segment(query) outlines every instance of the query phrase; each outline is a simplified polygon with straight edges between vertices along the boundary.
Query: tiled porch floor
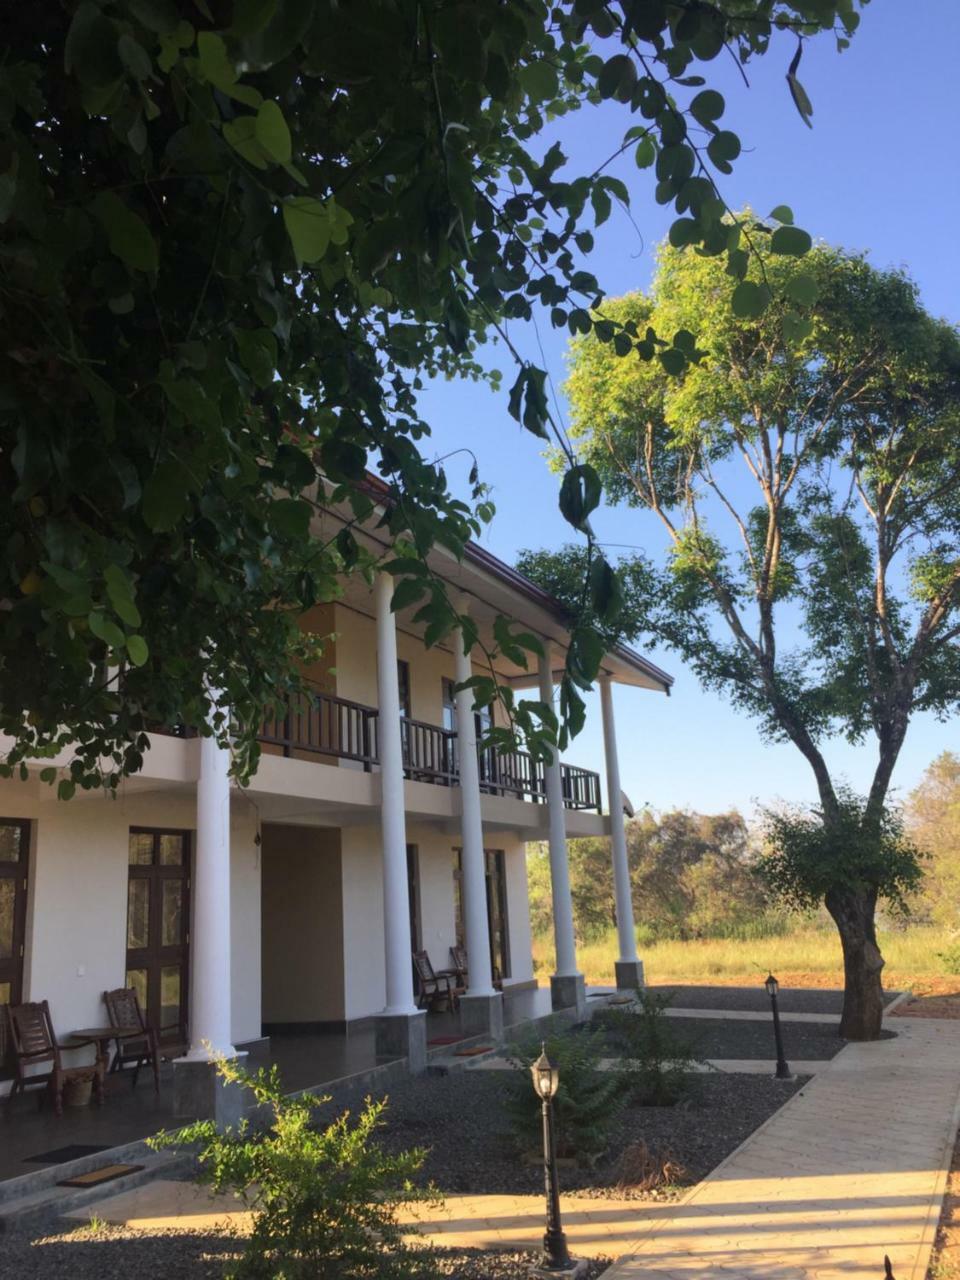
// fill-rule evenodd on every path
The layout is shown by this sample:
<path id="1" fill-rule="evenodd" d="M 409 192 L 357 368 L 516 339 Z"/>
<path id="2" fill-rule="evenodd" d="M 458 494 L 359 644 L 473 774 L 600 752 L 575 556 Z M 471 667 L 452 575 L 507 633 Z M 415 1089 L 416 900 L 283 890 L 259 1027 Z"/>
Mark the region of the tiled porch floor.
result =
<path id="1" fill-rule="evenodd" d="M 66 1108 L 58 1120 L 47 1103 L 39 1110 L 35 1091 L 18 1097 L 8 1112 L 5 1099 L 0 1099 L 0 1180 L 17 1177 L 49 1166 L 28 1161 L 30 1157 L 73 1144 L 95 1145 L 109 1148 L 135 1142 L 159 1130 L 176 1126 L 172 1113 L 172 1066 L 163 1064 L 160 1095 L 155 1095 L 150 1070 L 142 1070 L 136 1089 L 131 1088 L 129 1074 L 107 1077 L 107 1095 L 103 1107 Z M 321 1086 L 329 1082 L 368 1071 L 386 1060 L 376 1058 L 373 1026 L 350 1032 L 272 1037 L 269 1050 L 252 1052 L 246 1064 L 252 1068 L 274 1062 L 279 1066 L 284 1085 L 290 1091 Z M 504 1004 L 505 1024 L 509 1026 L 550 1014 L 550 992 L 546 987 L 506 995 Z M 449 1013 L 429 1013 L 427 1040 L 459 1034 L 458 1016 Z M 436 1047 L 439 1054 L 450 1051 L 450 1046 Z"/>

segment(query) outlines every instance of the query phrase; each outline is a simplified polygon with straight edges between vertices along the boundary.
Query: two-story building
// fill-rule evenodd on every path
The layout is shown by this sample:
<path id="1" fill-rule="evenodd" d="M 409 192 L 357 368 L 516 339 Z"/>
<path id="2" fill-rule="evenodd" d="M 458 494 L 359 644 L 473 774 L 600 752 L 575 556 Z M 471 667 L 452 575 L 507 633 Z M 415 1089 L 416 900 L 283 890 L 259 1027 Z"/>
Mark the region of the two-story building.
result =
<path id="1" fill-rule="evenodd" d="M 424 1060 L 424 1014 L 418 1011 L 411 953 L 425 949 L 437 969 L 449 966 L 452 945 L 466 946 L 469 980 L 459 1011 L 465 1031 L 498 1033 L 504 996 L 533 983 L 524 844 L 549 841 L 558 968 L 551 983 L 555 1008 L 583 1002 L 583 980 L 577 969 L 566 853 L 567 837 L 610 836 L 617 894 L 621 986 L 642 980 L 633 931 L 612 698 L 614 684 L 668 693 L 672 679 L 645 658 L 621 645 L 606 656 L 599 679 L 606 751 L 606 788 L 596 773 L 556 760 L 546 766 L 520 751 L 503 757 L 477 746 L 484 722 L 457 684 L 483 668 L 456 643 L 426 649 L 411 610 L 391 611 L 393 579 L 381 573 L 372 590 L 358 575 L 344 580 L 342 597 L 306 615 L 303 626 L 330 639 L 305 693 L 262 725 L 263 759 L 247 787 L 229 778 L 229 753 L 205 737 L 154 733 L 142 772 L 124 781 L 115 797 L 87 791 L 64 803 L 39 779 L 0 782 L 0 1003 L 47 999 L 58 1030 L 103 1023 L 102 992 L 125 984 L 135 988 L 151 1023 L 167 1033 L 187 1032 L 190 1064 L 286 1031 L 348 1029 L 375 1017 L 383 1052 L 407 1055 L 413 1068 Z M 504 614 L 543 640 L 544 658 L 529 671 L 498 658 L 497 679 L 551 701 L 568 640 L 563 609 L 542 590 L 477 545 L 459 562 L 439 548 L 431 563 L 492 645 L 493 620 Z M 378 534 L 371 526 L 361 536 L 376 550 Z"/>

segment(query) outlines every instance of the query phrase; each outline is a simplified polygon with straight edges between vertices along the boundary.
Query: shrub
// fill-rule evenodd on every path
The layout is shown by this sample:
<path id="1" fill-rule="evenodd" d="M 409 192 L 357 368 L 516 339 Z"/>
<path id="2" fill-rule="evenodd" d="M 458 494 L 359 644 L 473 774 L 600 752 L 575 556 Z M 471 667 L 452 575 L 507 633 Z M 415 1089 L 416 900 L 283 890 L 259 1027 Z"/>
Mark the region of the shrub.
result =
<path id="1" fill-rule="evenodd" d="M 600 1061 L 604 1051 L 603 1033 L 555 1028 L 543 1041 L 530 1036 L 510 1046 L 506 1053 L 514 1068 L 505 1107 L 520 1145 L 526 1150 L 539 1148 L 541 1141 L 541 1103 L 533 1087 L 529 1068 L 544 1048 L 551 1063 L 559 1069 L 559 1088 L 553 1103 L 557 1155 L 591 1161 L 605 1149 L 611 1124 L 623 1104 L 621 1083 L 616 1073 L 600 1071 Z"/>
<path id="2" fill-rule="evenodd" d="M 425 1152 L 413 1150 L 397 1155 L 385 1154 L 372 1139 L 387 1104 L 368 1099 L 353 1124 L 347 1111 L 325 1126 L 315 1124 L 317 1109 L 330 1100 L 307 1094 L 292 1099 L 284 1096 L 276 1067 L 250 1075 L 224 1059 L 216 1064 L 223 1080 L 249 1087 L 269 1123 L 258 1129 L 245 1120 L 237 1127 L 219 1131 L 213 1121 L 197 1121 L 174 1135 L 162 1133 L 151 1141 L 158 1146 L 199 1144 L 200 1180 L 216 1190 L 233 1188 L 255 1213 L 252 1232 L 238 1261 L 227 1274 L 228 1280 L 389 1280 L 433 1275 L 430 1251 L 404 1242 L 395 1212 L 401 1202 L 433 1197 L 435 1193 L 414 1187 L 411 1180 L 422 1164 Z"/>
<path id="3" fill-rule="evenodd" d="M 960 939 L 953 942 L 942 951 L 937 953 L 943 964 L 943 968 L 946 973 L 952 975 L 960 975 Z"/>
<path id="4" fill-rule="evenodd" d="M 617 1167 L 617 1189 L 622 1192 L 631 1191 L 647 1192 L 675 1187 L 687 1179 L 688 1172 L 669 1148 L 651 1150 L 642 1139 L 625 1147 Z"/>
<path id="5" fill-rule="evenodd" d="M 638 1007 L 598 1009 L 593 1019 L 624 1060 L 620 1075 L 630 1101 L 642 1106 L 673 1106 L 690 1086 L 690 1068 L 698 1059 L 693 1045 L 675 1034 L 664 1011 L 670 1004 L 669 998 L 642 991 L 638 991 Z"/>

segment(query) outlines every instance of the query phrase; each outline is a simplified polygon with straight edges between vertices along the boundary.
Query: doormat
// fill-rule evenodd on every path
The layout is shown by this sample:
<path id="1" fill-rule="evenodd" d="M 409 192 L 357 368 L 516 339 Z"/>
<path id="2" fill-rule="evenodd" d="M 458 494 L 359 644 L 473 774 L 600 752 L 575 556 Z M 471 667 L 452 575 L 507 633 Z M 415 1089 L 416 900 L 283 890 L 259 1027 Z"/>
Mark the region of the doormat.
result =
<path id="1" fill-rule="evenodd" d="M 475 1047 L 467 1048 L 458 1051 L 453 1055 L 460 1057 L 470 1057 L 491 1052 L 495 1046 L 479 1046 Z"/>
<path id="2" fill-rule="evenodd" d="M 72 1178 L 56 1182 L 58 1186 L 77 1188 L 83 1188 L 100 1185 L 134 1172 L 142 1170 L 145 1166 L 133 1164 L 110 1164 Z"/>
<path id="3" fill-rule="evenodd" d="M 464 1037 L 456 1035 L 449 1035 L 447 1036 L 441 1036 L 433 1038 L 427 1041 L 427 1046 L 439 1046 L 457 1043 Z"/>
<path id="4" fill-rule="evenodd" d="M 54 1164 L 63 1163 L 88 1156 L 97 1154 L 108 1149 L 105 1145 L 71 1144 L 24 1158 L 23 1163 Z"/>

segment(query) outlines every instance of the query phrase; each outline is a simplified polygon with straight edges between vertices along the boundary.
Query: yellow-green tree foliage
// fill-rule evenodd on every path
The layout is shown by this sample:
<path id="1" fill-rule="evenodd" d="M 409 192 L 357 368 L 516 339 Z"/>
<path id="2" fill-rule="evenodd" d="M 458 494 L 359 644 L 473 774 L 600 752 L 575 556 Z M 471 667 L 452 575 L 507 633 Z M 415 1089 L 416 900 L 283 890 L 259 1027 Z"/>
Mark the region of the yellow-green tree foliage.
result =
<path id="1" fill-rule="evenodd" d="M 945 751 L 930 764 L 917 787 L 910 793 L 905 806 L 906 826 L 917 845 L 930 856 L 924 886 L 915 904 L 915 910 L 924 914 L 929 919 L 948 928 L 960 928 L 960 756 Z"/>

